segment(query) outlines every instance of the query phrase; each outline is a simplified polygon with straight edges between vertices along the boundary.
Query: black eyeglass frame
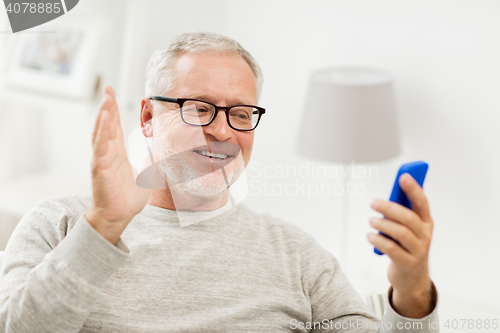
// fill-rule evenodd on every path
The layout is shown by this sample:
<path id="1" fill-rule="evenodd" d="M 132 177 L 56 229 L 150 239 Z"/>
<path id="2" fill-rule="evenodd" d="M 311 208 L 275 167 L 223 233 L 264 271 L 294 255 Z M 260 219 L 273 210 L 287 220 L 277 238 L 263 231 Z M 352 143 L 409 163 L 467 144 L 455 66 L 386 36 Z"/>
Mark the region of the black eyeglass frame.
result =
<path id="1" fill-rule="evenodd" d="M 209 125 L 213 122 L 217 115 L 220 110 L 224 110 L 226 117 L 227 122 L 230 127 L 235 130 L 242 131 L 253 131 L 258 125 L 260 121 L 261 117 L 265 112 L 265 109 L 261 107 L 253 105 L 245 105 L 241 104 L 224 107 L 213 104 L 212 103 L 197 99 L 185 98 L 174 98 L 159 96 L 152 96 L 148 99 L 155 100 L 164 102 L 175 103 L 179 105 L 181 110 L 181 118 L 186 124 L 196 126 L 205 126 Z M 182 110 L 183 104 L 187 101 L 196 101 L 205 103 L 213 106 L 216 111 L 208 122 L 204 124 L 196 124 L 190 123 L 185 120 L 183 116 Z M 242 107 L 252 107 L 258 110 L 259 114 L 258 120 L 255 125 L 252 129 L 241 129 L 233 127 L 229 119 L 229 110 L 234 107 Z"/>

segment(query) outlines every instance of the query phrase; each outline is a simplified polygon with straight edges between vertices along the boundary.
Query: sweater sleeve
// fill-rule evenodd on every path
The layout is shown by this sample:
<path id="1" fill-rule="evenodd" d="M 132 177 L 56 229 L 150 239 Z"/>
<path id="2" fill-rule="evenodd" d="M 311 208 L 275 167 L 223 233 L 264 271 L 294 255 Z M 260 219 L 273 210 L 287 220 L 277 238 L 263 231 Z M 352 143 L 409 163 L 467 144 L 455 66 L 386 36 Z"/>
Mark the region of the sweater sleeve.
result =
<path id="1" fill-rule="evenodd" d="M 83 325 L 107 280 L 128 257 L 129 249 L 120 239 L 116 246 L 109 242 L 94 229 L 83 216 L 72 216 L 70 211 L 58 202 L 46 200 L 34 206 L 20 221 L 8 243 L 0 272 L 0 332 L 78 332 Z"/>
<path id="2" fill-rule="evenodd" d="M 312 237 L 308 236 L 303 240 L 302 261 L 304 286 L 310 300 L 313 322 L 322 323 L 311 330 L 311 332 L 352 332 L 367 333 L 410 332 L 439 333 L 437 309 L 437 293 L 433 284 L 434 310 L 427 316 L 420 319 L 407 318 L 399 315 L 391 306 L 389 302 L 382 320 L 375 316 L 347 279 L 335 257 L 319 245 Z M 390 297 L 390 289 L 388 297 Z"/>

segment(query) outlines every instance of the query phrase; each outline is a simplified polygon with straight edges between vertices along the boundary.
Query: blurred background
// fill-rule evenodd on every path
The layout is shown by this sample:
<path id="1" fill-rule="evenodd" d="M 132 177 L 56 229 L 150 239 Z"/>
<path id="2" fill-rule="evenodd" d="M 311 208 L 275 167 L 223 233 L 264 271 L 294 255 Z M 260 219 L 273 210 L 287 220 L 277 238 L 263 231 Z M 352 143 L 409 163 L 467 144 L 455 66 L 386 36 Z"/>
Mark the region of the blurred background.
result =
<path id="1" fill-rule="evenodd" d="M 349 198 L 348 258 L 343 268 L 360 294 L 386 291 L 388 258 L 376 256 L 366 238 L 369 217 L 376 215 L 368 206 L 374 198 L 388 198 L 399 165 L 416 160 L 425 160 L 430 166 L 424 189 L 430 202 L 435 228 L 430 257 L 431 275 L 439 291 L 441 320 L 464 318 L 500 319 L 500 254 L 498 206 L 500 202 L 500 99 L 500 0 L 435 0 L 401 1 L 394 0 L 308 1 L 253 0 L 249 1 L 83 0 L 69 13 L 46 25 L 16 34 L 11 34 L 6 13 L 0 10 L 0 216 L 0 251 L 4 247 L 16 223 L 35 202 L 51 195 L 90 193 L 91 134 L 103 85 L 108 84 L 115 87 L 126 137 L 139 123 L 140 100 L 144 97 L 145 67 L 152 52 L 182 32 L 207 31 L 221 33 L 237 40 L 259 61 L 264 73 L 264 90 L 259 104 L 267 109 L 256 132 L 252 160 L 247 170 L 250 185 L 246 204 L 259 212 L 266 212 L 299 226 L 314 236 L 320 244 L 335 255 L 339 254 L 342 196 L 310 190 L 310 184 L 343 184 L 342 176 L 319 177 L 316 171 L 342 167 L 336 164 L 309 159 L 298 154 L 295 148 L 304 111 L 308 84 L 312 71 L 322 67 L 349 66 L 367 66 L 390 72 L 394 81 L 394 93 L 401 139 L 401 155 L 386 161 L 355 166 L 354 170 L 371 167 L 371 174 L 350 179 L 360 190 Z M 31 53 L 41 54 L 44 45 L 62 45 L 57 54 L 44 53 L 55 65 L 41 68 Z M 279 191 L 288 185 L 291 195 Z"/>

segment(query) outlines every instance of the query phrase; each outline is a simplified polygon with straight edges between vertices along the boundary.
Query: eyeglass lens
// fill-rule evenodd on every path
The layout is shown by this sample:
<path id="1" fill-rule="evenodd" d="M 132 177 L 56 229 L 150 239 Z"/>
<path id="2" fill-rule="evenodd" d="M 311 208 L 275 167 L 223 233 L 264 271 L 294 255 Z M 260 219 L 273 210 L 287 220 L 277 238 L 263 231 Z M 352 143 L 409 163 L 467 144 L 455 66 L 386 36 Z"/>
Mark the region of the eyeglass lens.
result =
<path id="1" fill-rule="evenodd" d="M 210 122 L 216 111 L 213 105 L 204 102 L 187 100 L 184 104 L 181 110 L 184 121 L 194 125 L 204 125 Z M 229 115 L 228 120 L 231 126 L 237 129 L 247 130 L 252 129 L 256 126 L 259 119 L 259 110 L 250 106 L 236 106 L 229 109 Z"/>

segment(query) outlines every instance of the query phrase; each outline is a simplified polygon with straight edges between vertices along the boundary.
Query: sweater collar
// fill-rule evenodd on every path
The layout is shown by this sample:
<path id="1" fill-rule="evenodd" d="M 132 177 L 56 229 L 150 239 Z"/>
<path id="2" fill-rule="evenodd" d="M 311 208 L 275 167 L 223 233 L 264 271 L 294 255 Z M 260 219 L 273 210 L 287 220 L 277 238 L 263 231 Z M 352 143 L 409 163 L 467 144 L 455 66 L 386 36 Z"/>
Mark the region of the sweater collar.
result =
<path id="1" fill-rule="evenodd" d="M 187 211 L 173 210 L 159 207 L 148 204 L 145 206 L 141 214 L 147 217 L 157 220 L 167 222 L 178 222 L 182 227 L 201 222 L 205 224 L 212 224 L 231 214 L 236 210 L 237 206 L 233 206 L 232 202 L 229 199 L 228 202 L 219 208 L 208 211 Z"/>

